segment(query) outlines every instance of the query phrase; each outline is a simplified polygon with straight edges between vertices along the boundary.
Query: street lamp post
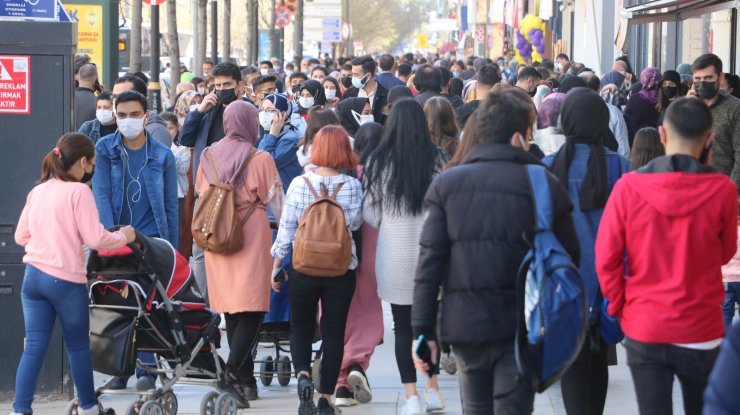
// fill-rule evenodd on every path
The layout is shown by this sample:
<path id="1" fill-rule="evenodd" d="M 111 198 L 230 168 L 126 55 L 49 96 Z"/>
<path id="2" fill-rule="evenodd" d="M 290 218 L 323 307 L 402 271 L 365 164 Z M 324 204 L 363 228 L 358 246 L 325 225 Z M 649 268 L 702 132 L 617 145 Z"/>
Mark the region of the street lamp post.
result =
<path id="1" fill-rule="evenodd" d="M 149 97 L 151 101 L 150 107 L 157 115 L 160 111 L 161 103 L 161 88 L 159 82 L 160 78 L 159 74 L 160 70 L 160 48 L 159 7 L 153 0 L 151 3 L 151 31 L 150 68 Z"/>
<path id="2" fill-rule="evenodd" d="M 211 0 L 211 58 L 214 63 L 218 63 L 218 14 L 217 0 Z"/>

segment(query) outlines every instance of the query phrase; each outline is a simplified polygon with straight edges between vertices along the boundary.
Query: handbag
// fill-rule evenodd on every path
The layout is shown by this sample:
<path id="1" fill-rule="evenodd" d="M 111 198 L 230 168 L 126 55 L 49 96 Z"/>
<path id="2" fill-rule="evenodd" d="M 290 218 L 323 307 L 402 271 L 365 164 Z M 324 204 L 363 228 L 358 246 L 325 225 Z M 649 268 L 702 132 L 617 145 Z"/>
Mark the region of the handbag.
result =
<path id="1" fill-rule="evenodd" d="M 137 318 L 114 310 L 92 307 L 90 311 L 90 342 L 91 358 L 94 370 L 112 376 L 130 376 L 134 373 L 136 366 L 135 340 L 137 323 Z"/>

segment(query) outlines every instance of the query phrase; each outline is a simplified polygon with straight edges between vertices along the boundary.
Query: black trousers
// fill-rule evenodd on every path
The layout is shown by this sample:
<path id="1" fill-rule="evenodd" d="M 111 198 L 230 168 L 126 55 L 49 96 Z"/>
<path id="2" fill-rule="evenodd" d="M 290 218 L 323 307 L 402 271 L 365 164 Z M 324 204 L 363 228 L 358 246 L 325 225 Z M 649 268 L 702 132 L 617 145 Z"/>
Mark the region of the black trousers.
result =
<path id="1" fill-rule="evenodd" d="M 294 271 L 290 272 L 289 295 L 291 309 L 290 346 L 296 375 L 303 371 L 311 373 L 311 354 L 319 302 L 321 302 L 322 314 L 320 325 L 323 351 L 318 392 L 322 394 L 333 394 L 339 374 L 343 357 L 345 333 L 347 318 L 356 283 L 355 270 L 349 270 L 343 277 L 327 278 L 305 276 Z"/>
<path id="2" fill-rule="evenodd" d="M 256 386 L 256 380 L 254 374 L 254 364 L 252 351 L 257 340 L 260 327 L 264 318 L 264 313 L 260 312 L 243 312 L 239 313 L 225 313 L 225 317 L 227 333 L 227 337 L 230 350 L 227 362 L 227 367 L 230 372 L 238 376 L 241 383 L 250 386 Z"/>
<path id="3" fill-rule="evenodd" d="M 577 358 L 561 378 L 561 390 L 565 408 L 568 415 L 601 415 L 604 409 L 607 392 L 609 375 L 608 370 L 608 364 L 609 346 L 598 336 L 588 336 L 581 349 Z"/>
<path id="4" fill-rule="evenodd" d="M 401 379 L 402 384 L 417 383 L 417 374 L 411 353 L 413 338 L 413 332 L 411 322 L 412 305 L 403 305 L 391 304 L 394 326 L 393 326 L 395 342 L 395 356 Z M 434 374 L 439 374 L 439 365 L 432 369 Z M 438 353 L 437 362 L 439 362 L 440 356 Z"/>
<path id="5" fill-rule="evenodd" d="M 698 415 L 702 414 L 703 398 L 703 392 L 707 385 L 709 375 L 718 356 L 720 347 L 709 350 L 698 350 L 681 347 L 669 344 L 652 344 L 639 342 L 625 337 L 623 344 L 627 351 L 627 362 L 631 372 L 636 393 L 640 415 L 672 415 L 672 393 L 674 376 L 678 377 L 682 391 L 685 415 Z"/>
<path id="6" fill-rule="evenodd" d="M 516 415 L 531 414 L 533 410 L 534 396 L 534 390 L 517 381 L 518 373 L 514 353 L 514 340 L 509 340 L 478 344 L 452 344 L 452 350 L 456 356 L 463 408 L 463 412 L 467 415 Z"/>

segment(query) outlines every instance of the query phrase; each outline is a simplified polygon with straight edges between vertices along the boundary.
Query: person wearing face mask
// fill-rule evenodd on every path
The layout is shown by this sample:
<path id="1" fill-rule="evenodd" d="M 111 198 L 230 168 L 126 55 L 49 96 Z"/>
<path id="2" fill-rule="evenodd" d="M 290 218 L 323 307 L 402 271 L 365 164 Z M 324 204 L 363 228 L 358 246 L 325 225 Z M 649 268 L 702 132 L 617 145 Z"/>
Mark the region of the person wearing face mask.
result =
<path id="1" fill-rule="evenodd" d="M 672 70 L 668 70 L 663 73 L 663 80 L 660 87 L 659 98 L 656 108 L 660 113 L 658 125 L 662 125 L 663 118 L 666 110 L 670 104 L 682 95 L 681 80 L 680 74 L 677 72 Z"/>
<path id="2" fill-rule="evenodd" d="M 277 88 L 278 92 L 282 92 L 286 89 L 283 81 L 282 81 L 279 73 L 275 70 L 274 65 L 269 59 L 264 61 L 260 62 L 260 67 L 259 71 L 261 76 L 271 75 L 275 77 L 275 88 Z M 256 105 L 259 107 L 259 104 Z"/>
<path id="3" fill-rule="evenodd" d="M 299 114 L 305 118 L 310 109 L 315 106 L 322 106 L 326 104 L 326 97 L 322 83 L 324 82 L 311 79 L 303 83 L 298 89 L 297 101 L 299 108 Z"/>
<path id="4" fill-rule="evenodd" d="M 144 127 L 150 115 L 145 96 L 135 91 L 126 91 L 116 97 L 114 110 L 117 119 L 118 131 L 99 140 L 96 146 L 97 173 L 93 179 L 93 189 L 102 224 L 107 228 L 118 225 L 131 225 L 144 235 L 168 240 L 176 250 L 179 245 L 179 235 L 177 173 L 174 156 L 170 149 L 155 139 Z M 137 390 L 149 390 L 154 388 L 155 376 L 137 369 Z M 155 359 L 152 353 L 140 353 L 137 358 L 145 364 L 153 364 Z M 117 388 L 125 388 L 129 378 L 121 376 L 113 386 Z"/>
<path id="5" fill-rule="evenodd" d="M 108 413 L 97 400 L 91 363 L 87 281 L 83 250 L 83 244 L 92 249 L 118 249 L 135 240 L 136 236 L 133 227 L 127 226 L 113 232 L 107 232 L 99 220 L 94 198 L 86 183 L 94 174 L 96 161 L 94 147 L 87 136 L 77 133 L 69 133 L 62 136 L 43 159 L 40 179 L 28 195 L 15 232 L 15 242 L 25 248 L 24 262 L 26 266 L 22 290 L 23 318 L 25 322 L 26 342 L 17 371 L 12 415 L 31 414 L 34 394 L 42 363 L 57 318 L 61 325 L 71 369 L 71 375 L 79 401 L 76 413 L 83 415 L 102 415 Z"/>
<path id="6" fill-rule="evenodd" d="M 339 82 L 333 77 L 327 77 L 323 83 L 324 93 L 326 97 L 326 106 L 329 108 L 335 108 L 338 103 L 342 98 L 341 89 Z"/>
<path id="7" fill-rule="evenodd" d="M 633 93 L 630 97 L 624 111 L 628 126 L 630 141 L 630 146 L 636 132 L 642 128 L 646 127 L 657 128 L 660 115 L 656 107 L 659 101 L 660 87 L 662 80 L 662 75 L 658 69 L 653 67 L 647 67 L 641 73 L 640 78 L 641 88 L 639 93 Z"/>
<path id="8" fill-rule="evenodd" d="M 367 122 L 374 122 L 374 118 L 367 98 L 346 98 L 339 102 L 337 109 L 341 124 L 345 129 L 350 137 L 353 137 L 361 125 Z"/>
<path id="9" fill-rule="evenodd" d="M 199 77 L 195 77 L 190 80 L 193 85 L 197 93 L 202 96 L 205 96 L 206 92 L 205 83 L 204 79 Z"/>
<path id="10" fill-rule="evenodd" d="M 126 91 L 135 91 L 147 97 L 147 87 L 142 74 L 138 75 L 127 74 L 118 78 L 114 83 L 111 93 L 112 102 L 115 102 L 117 96 Z M 145 126 L 147 132 L 151 134 L 153 138 L 163 144 L 168 148 L 172 145 L 172 140 L 167 130 L 165 122 L 159 117 L 155 111 L 150 111 Z"/>
<path id="11" fill-rule="evenodd" d="M 713 166 L 720 172 L 730 177 L 740 189 L 740 160 L 736 159 L 735 155 L 740 149 L 740 100 L 720 90 L 719 86 L 723 75 L 723 64 L 720 58 L 713 54 L 706 54 L 697 58 L 692 64 L 693 80 L 693 87 L 689 90 L 688 95 L 699 98 L 711 109 L 712 117 L 714 138 L 711 148 Z"/>
<path id="12" fill-rule="evenodd" d="M 285 95 L 273 93 L 267 96 L 262 102 L 258 116 L 260 126 L 266 131 L 258 146 L 260 150 L 270 153 L 275 161 L 282 183 L 291 183 L 294 178 L 302 174 L 303 170 L 300 165 L 296 153 L 300 139 L 298 128 L 294 124 L 292 118 L 294 109 L 293 105 Z"/>
<path id="13" fill-rule="evenodd" d="M 537 87 L 542 79 L 542 75 L 540 73 L 536 68 L 532 67 L 525 67 L 518 73 L 517 80 L 515 86 L 521 88 L 531 96 L 529 97 L 533 97 L 537 90 Z"/>
<path id="14" fill-rule="evenodd" d="M 113 133 L 117 130 L 116 120 L 113 114 L 113 109 L 111 97 L 111 93 L 106 91 L 100 94 L 96 99 L 96 108 L 95 119 L 83 123 L 78 132 L 87 136 L 92 140 L 93 144 L 96 144 L 100 138 Z"/>
<path id="15" fill-rule="evenodd" d="M 377 67 L 376 63 L 371 56 L 365 55 L 352 60 L 352 88 L 348 89 L 344 94 L 344 99 L 355 97 L 367 97 L 371 105 L 374 121 L 384 125 L 386 117 L 383 111 L 387 104 L 388 89 L 379 84 L 375 79 L 375 74 Z"/>

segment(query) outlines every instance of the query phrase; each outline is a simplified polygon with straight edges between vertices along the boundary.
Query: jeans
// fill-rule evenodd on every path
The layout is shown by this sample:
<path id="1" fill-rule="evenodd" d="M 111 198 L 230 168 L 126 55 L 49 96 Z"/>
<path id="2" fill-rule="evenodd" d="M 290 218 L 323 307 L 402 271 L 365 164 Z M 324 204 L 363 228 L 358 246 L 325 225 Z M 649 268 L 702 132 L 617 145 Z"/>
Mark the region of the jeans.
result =
<path id="1" fill-rule="evenodd" d="M 394 326 L 393 326 L 395 341 L 395 356 L 401 379 L 402 384 L 417 383 L 417 374 L 411 353 L 413 338 L 413 332 L 411 322 L 411 317 L 412 305 L 403 305 L 391 304 Z M 439 364 L 432 369 L 433 374 L 439 374 Z M 439 354 L 436 361 L 441 360 Z"/>
<path id="2" fill-rule="evenodd" d="M 192 256 L 190 261 L 190 265 L 192 269 L 194 278 L 201 293 L 207 304 L 209 304 L 208 299 L 207 278 L 205 264 L 205 257 L 203 249 L 193 240 L 192 249 Z M 194 212 L 197 211 L 199 203 L 199 199 L 195 199 Z"/>
<path id="3" fill-rule="evenodd" d="M 16 413 L 32 413 L 31 406 L 41 366 L 43 362 L 57 317 L 61 325 L 64 341 L 68 354 L 71 373 L 78 395 L 81 408 L 88 409 L 98 404 L 95 393 L 90 351 L 89 330 L 88 293 L 85 284 L 74 283 L 59 279 L 43 272 L 31 265 L 27 264 L 21 294 L 25 324 L 26 341 L 24 351 L 17 372 L 15 394 L 13 408 Z"/>
<path id="4" fill-rule="evenodd" d="M 726 294 L 725 299 L 722 305 L 724 326 L 726 331 L 729 331 L 732 325 L 732 321 L 735 314 L 736 304 L 740 302 L 740 282 L 731 282 L 726 284 Z"/>
<path id="5" fill-rule="evenodd" d="M 505 340 L 480 344 L 452 344 L 452 350 L 456 356 L 460 383 L 463 412 L 467 415 L 512 415 L 531 414 L 533 410 L 534 396 L 534 391 L 523 383 L 518 382 L 518 369 L 515 361 L 513 340 Z"/>
<path id="6" fill-rule="evenodd" d="M 565 408 L 568 415 L 601 415 L 604 410 L 609 378 L 608 365 L 609 346 L 597 335 L 590 335 L 586 339 L 576 359 L 561 378 L 561 390 Z M 598 330 L 598 326 L 594 326 L 594 330 Z"/>
<path id="7" fill-rule="evenodd" d="M 290 345 L 296 374 L 303 372 L 311 373 L 311 349 L 316 326 L 316 319 L 319 301 L 321 302 L 322 315 L 320 324 L 323 350 L 318 392 L 322 394 L 333 394 L 339 374 L 343 357 L 346 322 L 356 283 L 355 270 L 350 270 L 343 276 L 332 278 L 313 277 L 300 274 L 291 269 L 289 289 L 289 296 L 291 308 Z"/>
<path id="8" fill-rule="evenodd" d="M 256 380 L 254 376 L 254 363 L 252 351 L 257 340 L 259 332 L 265 313 L 259 312 L 242 312 L 240 313 L 226 313 L 225 317 L 227 333 L 227 337 L 230 350 L 227 363 L 227 367 L 230 373 L 238 376 L 241 383 L 250 386 L 256 386 Z"/>
<path id="9" fill-rule="evenodd" d="M 709 376 L 719 353 L 719 346 L 711 350 L 696 350 L 668 344 L 652 344 L 639 342 L 625 337 L 623 344 L 627 351 L 627 363 L 630 368 L 636 393 L 640 415 L 672 415 L 672 392 L 674 376 L 678 377 L 682 390 L 685 415 L 701 415 L 703 403 L 703 392 L 707 385 Z"/>

